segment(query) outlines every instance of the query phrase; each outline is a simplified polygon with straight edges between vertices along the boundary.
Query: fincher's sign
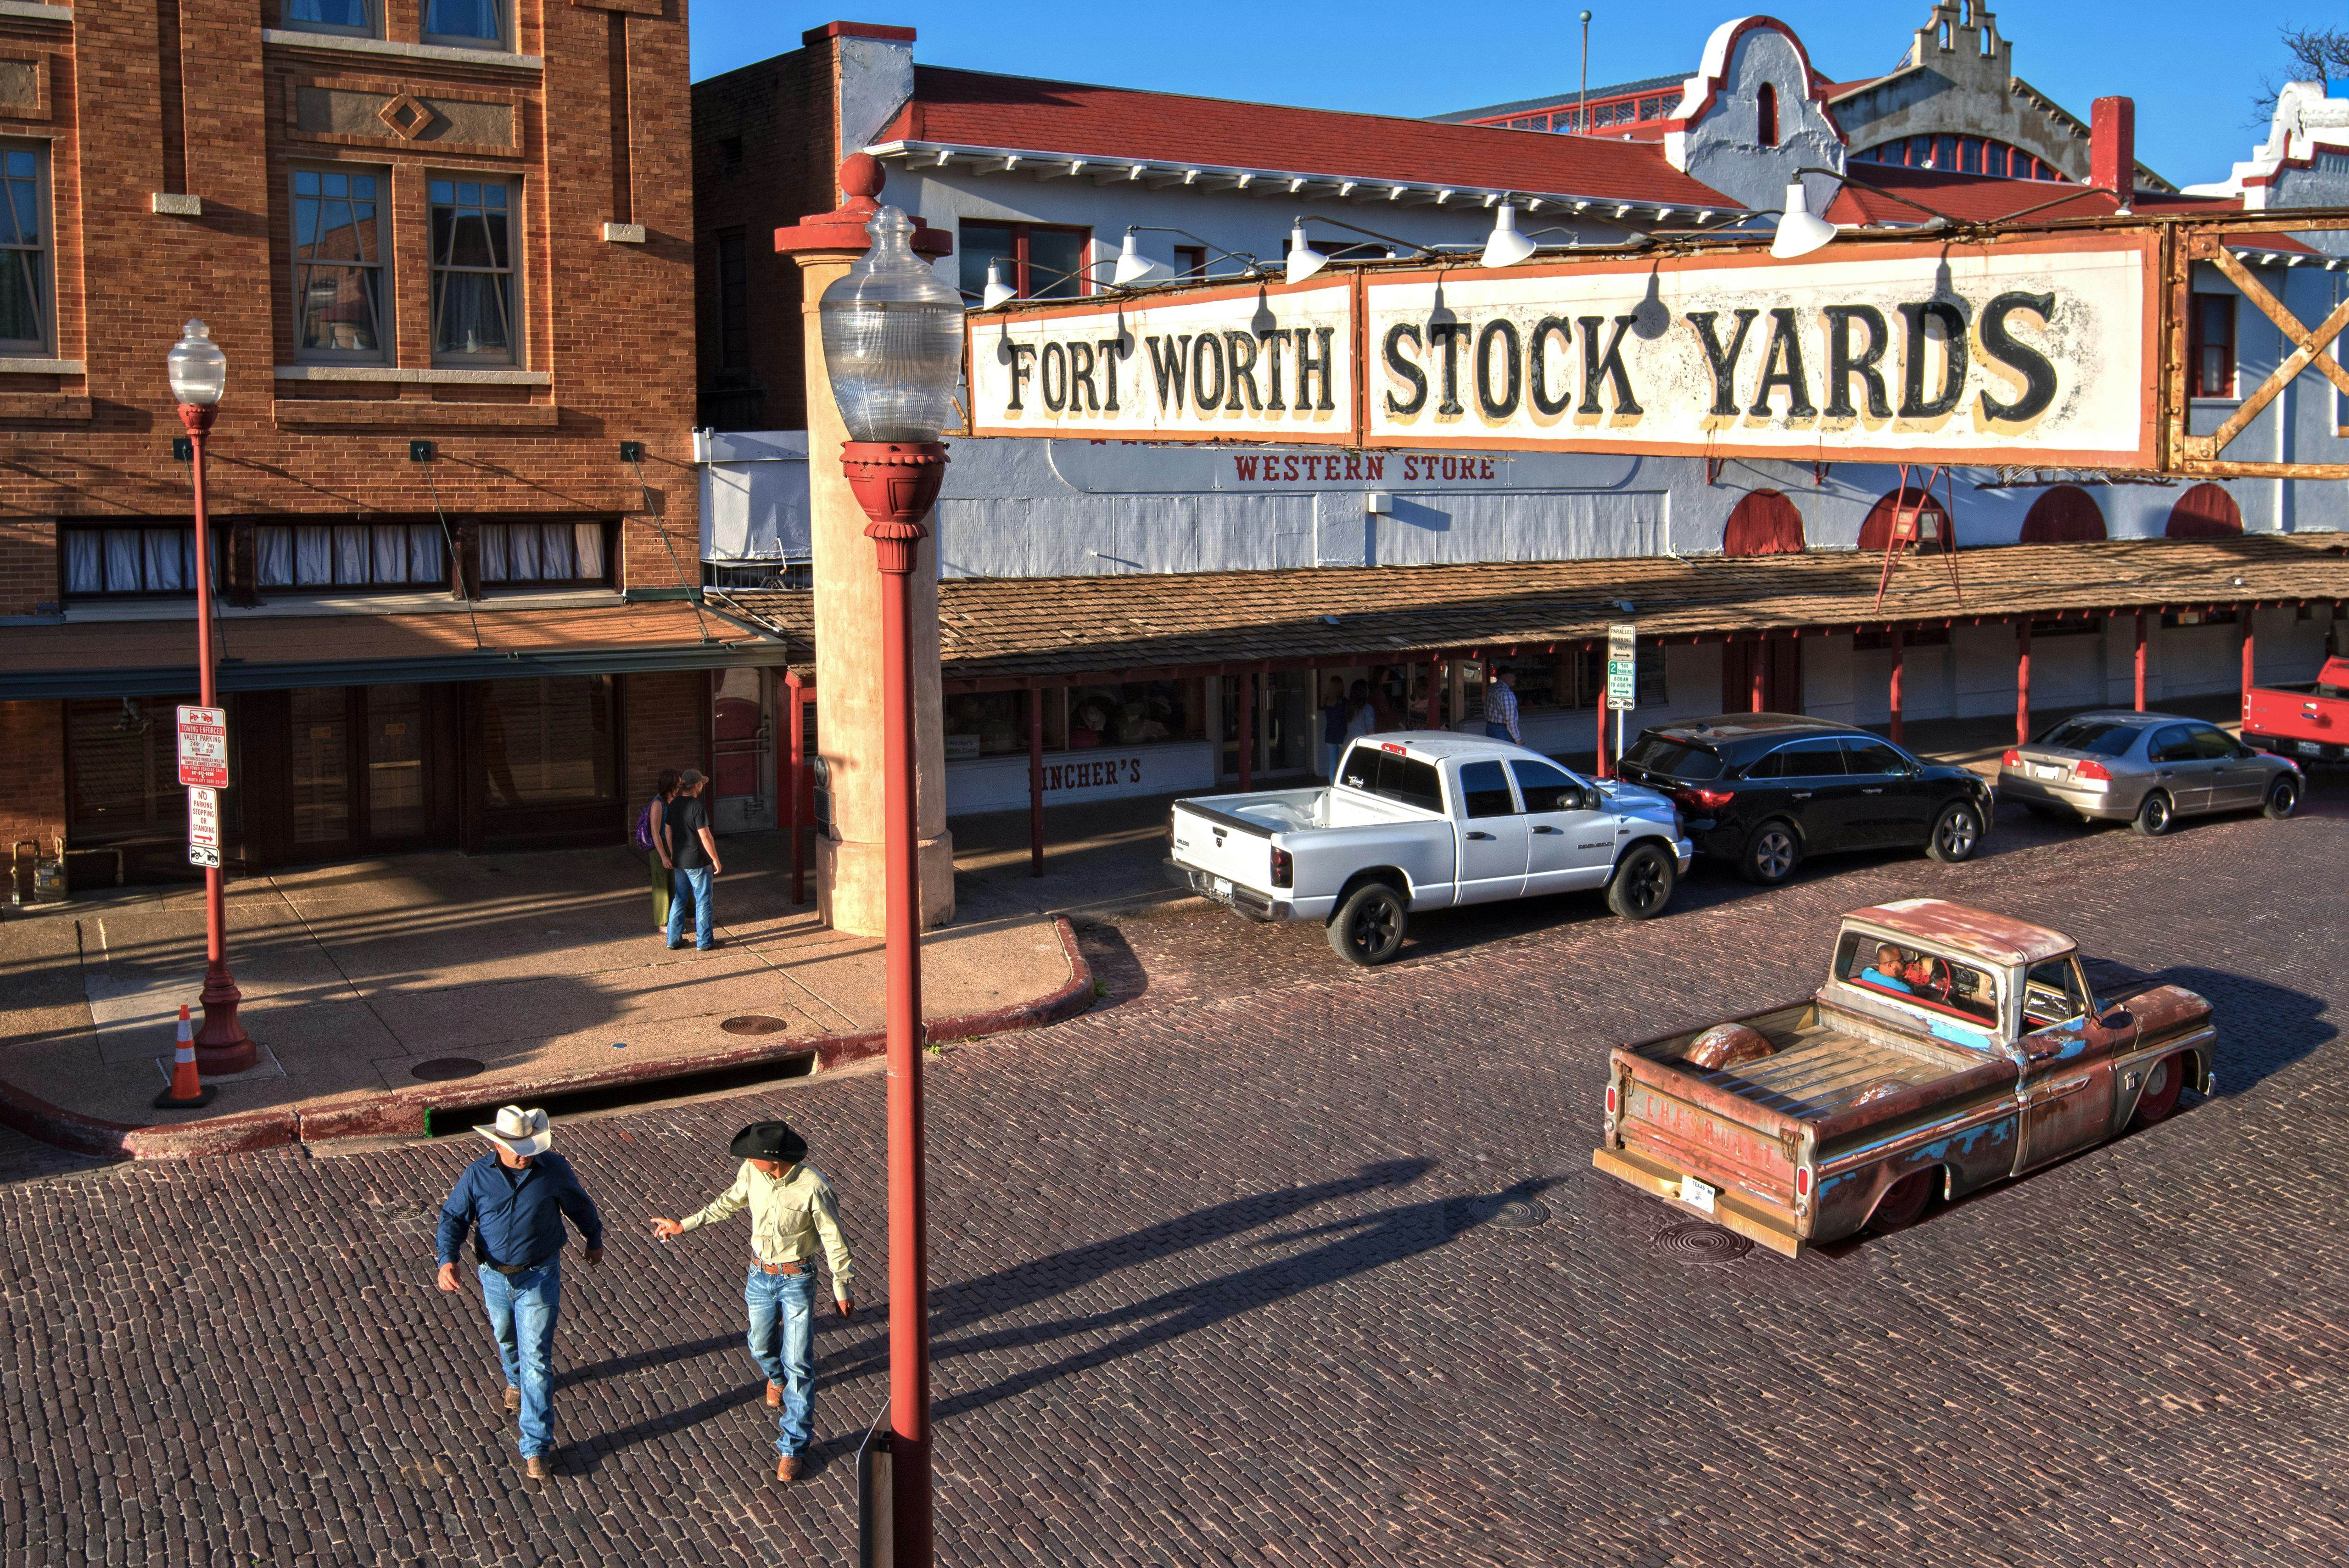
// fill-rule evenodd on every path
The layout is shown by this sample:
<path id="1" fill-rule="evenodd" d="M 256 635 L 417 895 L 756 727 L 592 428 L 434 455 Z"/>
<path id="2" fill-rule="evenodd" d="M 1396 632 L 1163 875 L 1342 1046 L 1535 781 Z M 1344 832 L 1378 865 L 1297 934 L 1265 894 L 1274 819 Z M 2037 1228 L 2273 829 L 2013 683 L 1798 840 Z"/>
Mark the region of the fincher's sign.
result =
<path id="1" fill-rule="evenodd" d="M 974 434 L 1341 444 L 1377 449 L 1547 449 L 1828 460 L 1847 457 L 2145 467 L 2154 465 L 2154 241 L 2127 234 L 2048 237 L 1992 244 L 1899 243 L 1786 262 L 1752 252 L 1508 268 L 1386 269 L 1295 287 L 1219 287 L 972 317 L 969 343 Z"/>

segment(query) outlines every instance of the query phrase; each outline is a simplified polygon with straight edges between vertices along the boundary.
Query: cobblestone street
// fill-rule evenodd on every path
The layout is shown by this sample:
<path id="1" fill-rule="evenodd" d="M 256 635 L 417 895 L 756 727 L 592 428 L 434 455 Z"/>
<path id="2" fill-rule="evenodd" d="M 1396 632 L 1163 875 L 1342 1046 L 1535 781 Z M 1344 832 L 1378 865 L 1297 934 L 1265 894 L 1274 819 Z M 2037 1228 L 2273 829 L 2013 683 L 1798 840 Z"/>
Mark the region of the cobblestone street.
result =
<path id="1" fill-rule="evenodd" d="M 1629 926 L 1586 897 L 1422 920 L 1403 963 L 1348 971 L 1312 927 L 1262 928 L 1180 905 L 1084 933 L 1107 998 L 1078 1021 L 935 1056 L 930 1128 L 940 1561 L 957 1564 L 2302 1564 L 2349 1560 L 2343 1207 L 2349 1134 L 2333 1002 L 2343 999 L 2349 791 L 2328 779 L 2296 820 L 2220 819 L 2153 842 L 2122 830 L 2053 829 L 2009 810 L 1982 859 L 1954 868 L 1901 856 L 1822 861 L 1772 894 L 1702 867 L 1668 919 Z M 854 1561 L 854 1443 L 885 1392 L 883 1077 L 858 1070 L 773 1090 L 566 1123 L 557 1137 L 613 1228 L 600 1270 L 566 1254 L 554 1481 L 523 1479 L 478 1299 L 432 1289 L 432 1212 L 480 1140 L 73 1170 L 40 1158 L 0 1193 L 1 1418 L 0 1560 L 11 1563 L 837 1563 Z M 1916 1230 L 1781 1261 L 1602 1178 L 1589 1167 L 1609 1045 L 1808 992 L 1843 909 L 1911 893 L 1949 896 L 2057 926 L 2092 952 L 2202 991 L 2220 1017 L 2219 1093 L 2164 1124 L 1936 1213 Z M 644 1220 L 695 1206 L 730 1179 L 727 1136 L 771 1114 L 802 1127 L 840 1194 L 862 1281 L 855 1320 L 818 1317 L 818 1452 L 808 1479 L 779 1488 L 757 1374 L 740 1346 L 742 1225 L 655 1245 Z M 1509 1196 L 1537 1196 L 1552 1218 L 1532 1230 L 1484 1224 Z"/>

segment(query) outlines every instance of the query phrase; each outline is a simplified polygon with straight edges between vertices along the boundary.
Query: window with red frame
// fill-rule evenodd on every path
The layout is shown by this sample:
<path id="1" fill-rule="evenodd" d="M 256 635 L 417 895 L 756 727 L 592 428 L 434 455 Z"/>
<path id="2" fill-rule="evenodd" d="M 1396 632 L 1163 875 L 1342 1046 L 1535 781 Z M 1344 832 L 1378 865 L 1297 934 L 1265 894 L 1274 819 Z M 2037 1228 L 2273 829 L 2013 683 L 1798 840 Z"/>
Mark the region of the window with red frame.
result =
<path id="1" fill-rule="evenodd" d="M 1183 277 L 1200 278 L 1206 277 L 1207 265 L 1207 247 L 1201 245 L 1177 245 L 1173 248 L 1176 273 Z"/>
<path id="2" fill-rule="evenodd" d="M 1091 248 L 1091 228 L 963 221 L 959 225 L 957 250 L 961 257 L 961 290 L 968 296 L 978 298 L 986 286 L 990 263 L 999 263 L 1002 279 L 1022 298 L 1074 297 L 1092 291 L 1084 270 Z"/>
<path id="3" fill-rule="evenodd" d="M 2232 398 L 2235 394 L 2235 296 L 2221 294 L 2196 293 L 2191 296 L 2192 306 L 2189 315 L 2189 396 L 2199 398 Z"/>

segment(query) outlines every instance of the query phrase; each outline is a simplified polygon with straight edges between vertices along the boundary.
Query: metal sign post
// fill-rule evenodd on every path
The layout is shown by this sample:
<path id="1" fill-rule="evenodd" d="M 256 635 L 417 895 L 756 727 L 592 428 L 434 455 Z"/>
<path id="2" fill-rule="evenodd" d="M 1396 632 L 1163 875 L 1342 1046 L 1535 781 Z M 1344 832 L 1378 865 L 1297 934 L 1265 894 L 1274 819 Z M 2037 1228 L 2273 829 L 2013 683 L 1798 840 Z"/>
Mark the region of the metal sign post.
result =
<path id="1" fill-rule="evenodd" d="M 1618 713 L 1615 754 L 1619 763 L 1626 745 L 1628 716 L 1637 704 L 1636 621 L 1619 621 L 1609 624 L 1608 645 L 1608 671 L 1606 701 Z"/>

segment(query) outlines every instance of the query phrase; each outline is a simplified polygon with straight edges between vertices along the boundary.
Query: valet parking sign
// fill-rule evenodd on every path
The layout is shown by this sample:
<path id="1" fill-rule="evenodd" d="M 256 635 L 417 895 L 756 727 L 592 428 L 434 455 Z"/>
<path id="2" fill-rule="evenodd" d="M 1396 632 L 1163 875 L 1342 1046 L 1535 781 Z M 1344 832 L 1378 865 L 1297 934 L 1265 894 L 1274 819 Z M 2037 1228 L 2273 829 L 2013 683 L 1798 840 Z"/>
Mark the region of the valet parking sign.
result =
<path id="1" fill-rule="evenodd" d="M 230 784 L 225 714 L 223 709 L 182 705 L 177 708 L 179 781 L 188 788 L 189 859 L 192 865 L 209 867 L 220 866 L 218 791 Z"/>
<path id="2" fill-rule="evenodd" d="M 1374 270 L 1294 286 L 1213 286 L 1085 304 L 973 314 L 968 341 L 973 434 L 1164 441 L 1330 442 L 1376 449 L 1573 450 L 1633 453 L 2153 468 L 2156 242 L 2140 234 L 2045 236 L 1999 244 L 1868 243 L 1785 262 L 1754 251 L 1513 267 Z"/>

